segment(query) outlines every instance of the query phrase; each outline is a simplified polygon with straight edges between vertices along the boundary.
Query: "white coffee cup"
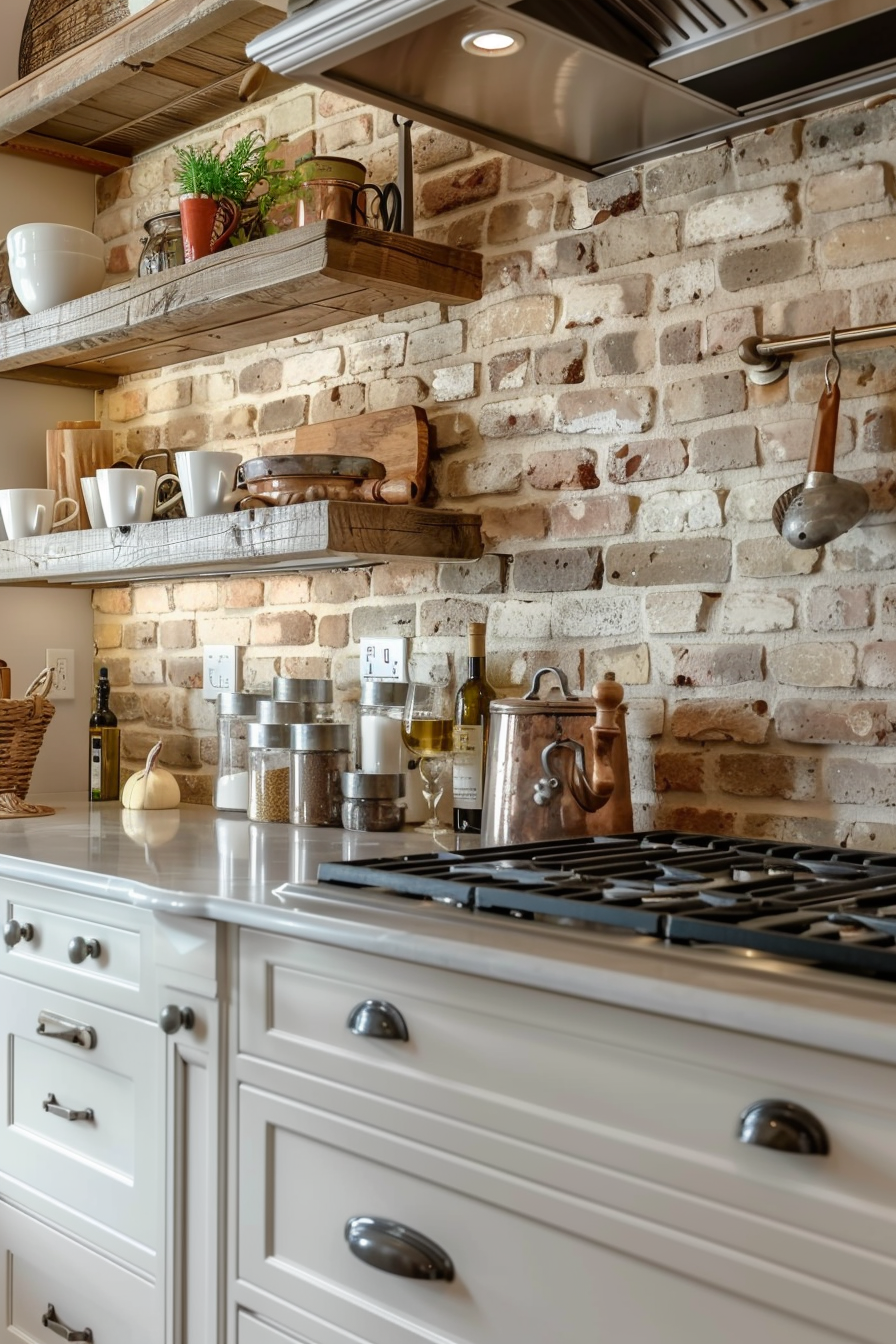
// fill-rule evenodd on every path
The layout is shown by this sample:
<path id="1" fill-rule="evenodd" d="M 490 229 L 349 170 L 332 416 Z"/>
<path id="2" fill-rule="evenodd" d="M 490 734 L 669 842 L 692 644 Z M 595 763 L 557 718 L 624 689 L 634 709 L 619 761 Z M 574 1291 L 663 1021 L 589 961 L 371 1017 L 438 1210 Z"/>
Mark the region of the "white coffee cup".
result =
<path id="1" fill-rule="evenodd" d="M 98 483 L 95 477 L 80 478 L 80 486 L 91 528 L 104 528 L 106 525 Z"/>
<path id="2" fill-rule="evenodd" d="M 19 488 L 0 490 L 0 512 L 7 537 L 11 540 L 47 534 L 62 527 L 76 518 L 81 510 L 78 502 L 68 497 L 57 499 L 55 491 L 48 489 Z M 57 511 L 65 506 L 71 506 L 69 512 L 63 517 L 57 517 Z"/>
<path id="3" fill-rule="evenodd" d="M 203 450 L 176 452 L 175 456 L 187 517 L 197 517 L 230 512 L 247 494 L 246 490 L 234 488 L 235 477 L 243 459 L 238 452 Z"/>
<path id="4" fill-rule="evenodd" d="M 96 474 L 99 495 L 106 527 L 124 526 L 151 521 L 154 510 L 158 480 L 155 472 L 149 469 L 123 468 L 117 467 L 98 470 Z"/>

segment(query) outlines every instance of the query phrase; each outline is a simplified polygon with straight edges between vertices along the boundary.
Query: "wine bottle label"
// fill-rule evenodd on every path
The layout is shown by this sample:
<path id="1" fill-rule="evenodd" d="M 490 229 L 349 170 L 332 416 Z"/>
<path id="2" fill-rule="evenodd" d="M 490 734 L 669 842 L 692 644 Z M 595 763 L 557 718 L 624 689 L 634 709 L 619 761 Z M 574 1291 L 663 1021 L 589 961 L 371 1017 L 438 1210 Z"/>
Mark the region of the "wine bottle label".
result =
<path id="1" fill-rule="evenodd" d="M 454 804 L 455 808 L 481 810 L 483 788 L 482 771 L 484 726 L 480 725 L 456 725 L 454 732 L 454 755 L 453 778 Z"/>
<path id="2" fill-rule="evenodd" d="M 92 801 L 100 800 L 102 796 L 102 736 L 98 734 L 91 734 L 90 739 L 90 793 Z"/>

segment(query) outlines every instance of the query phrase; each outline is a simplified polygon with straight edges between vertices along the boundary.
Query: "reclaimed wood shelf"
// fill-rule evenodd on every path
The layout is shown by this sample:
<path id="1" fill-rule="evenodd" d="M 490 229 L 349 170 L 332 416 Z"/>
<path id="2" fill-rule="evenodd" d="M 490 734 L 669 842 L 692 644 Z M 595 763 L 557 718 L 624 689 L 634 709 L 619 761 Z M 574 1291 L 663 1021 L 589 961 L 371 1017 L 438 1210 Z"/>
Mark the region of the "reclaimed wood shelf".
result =
<path id="1" fill-rule="evenodd" d="M 247 106 L 242 93 L 243 81 L 253 64 L 246 55 L 246 43 L 284 19 L 285 4 L 255 0 L 159 0 L 0 92 L 0 147 L 105 175 L 130 162 L 134 156 Z M 266 97 L 290 86 L 291 82 L 269 72 L 258 92 Z"/>
<path id="2" fill-rule="evenodd" d="M 477 560 L 483 552 L 480 516 L 406 506 L 336 501 L 321 501 L 191 519 L 164 520 L 124 527 L 75 531 L 0 543 L 0 584 L 105 585 L 235 574 L 365 566 L 397 559 Z"/>
<path id="3" fill-rule="evenodd" d="M 242 245 L 191 264 L 98 291 L 82 299 L 40 313 L 0 324 L 0 376 L 99 389 L 114 387 L 119 376 L 159 368 L 271 341 L 431 300 L 459 304 L 481 297 L 481 255 L 403 235 L 327 221 Z"/>

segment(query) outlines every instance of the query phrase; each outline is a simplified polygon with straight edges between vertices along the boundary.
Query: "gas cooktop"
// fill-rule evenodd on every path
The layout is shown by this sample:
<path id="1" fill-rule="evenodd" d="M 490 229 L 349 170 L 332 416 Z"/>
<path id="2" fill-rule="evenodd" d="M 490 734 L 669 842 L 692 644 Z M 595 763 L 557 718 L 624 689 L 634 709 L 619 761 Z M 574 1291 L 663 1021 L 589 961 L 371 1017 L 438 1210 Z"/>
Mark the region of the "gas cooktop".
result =
<path id="1" fill-rule="evenodd" d="M 321 864 L 319 882 L 375 889 L 396 895 L 531 921 L 552 922 L 579 929 L 614 928 L 681 945 L 709 944 L 748 949 L 855 973 L 896 979 L 896 855 L 667 831 L 648 832 L 433 854 Z"/>

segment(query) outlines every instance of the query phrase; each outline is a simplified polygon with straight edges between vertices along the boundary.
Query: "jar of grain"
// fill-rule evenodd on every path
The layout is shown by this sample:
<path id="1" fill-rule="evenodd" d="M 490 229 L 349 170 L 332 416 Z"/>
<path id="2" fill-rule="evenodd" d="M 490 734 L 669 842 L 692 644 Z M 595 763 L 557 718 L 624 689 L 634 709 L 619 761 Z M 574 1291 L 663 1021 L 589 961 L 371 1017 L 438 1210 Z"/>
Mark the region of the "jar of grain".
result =
<path id="1" fill-rule="evenodd" d="M 249 794 L 248 773 L 248 724 L 255 718 L 257 697 L 249 693 L 220 693 L 217 699 L 217 722 L 218 756 L 213 798 L 214 808 L 224 811 L 247 812 Z"/>
<path id="2" fill-rule="evenodd" d="M 253 821 L 290 822 L 289 793 L 290 725 L 251 723 L 248 727 L 249 765 L 249 779 L 248 818 Z"/>
<path id="3" fill-rule="evenodd" d="M 299 678 L 275 676 L 273 680 L 272 697 L 274 701 L 304 705 L 307 709 L 306 722 L 331 722 L 333 718 L 333 704 L 334 692 L 332 680 L 323 678 Z"/>
<path id="4" fill-rule="evenodd" d="M 306 826 L 341 826 L 341 775 L 350 767 L 350 725 L 338 723 L 293 724 L 291 730 L 290 799 L 290 818 L 294 824 Z"/>

